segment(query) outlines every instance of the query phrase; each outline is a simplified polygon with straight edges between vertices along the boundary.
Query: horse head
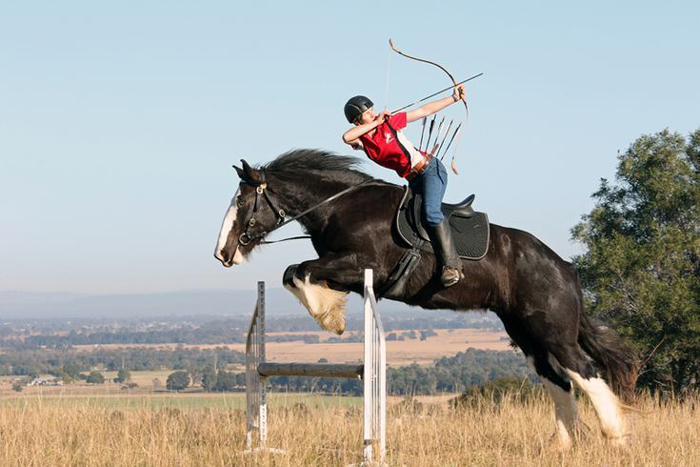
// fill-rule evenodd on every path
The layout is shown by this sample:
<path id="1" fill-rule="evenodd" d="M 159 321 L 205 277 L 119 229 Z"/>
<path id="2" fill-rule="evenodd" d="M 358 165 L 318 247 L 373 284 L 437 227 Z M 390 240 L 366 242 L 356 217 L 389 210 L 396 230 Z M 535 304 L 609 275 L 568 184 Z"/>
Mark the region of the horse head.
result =
<path id="1" fill-rule="evenodd" d="M 235 264 L 240 264 L 264 238 L 268 231 L 274 228 L 278 220 L 278 214 L 265 201 L 267 185 L 264 172 L 251 167 L 245 160 L 241 160 L 243 168 L 234 167 L 240 179 L 239 187 L 232 199 L 223 221 L 214 255 L 225 267 L 230 267 Z"/>

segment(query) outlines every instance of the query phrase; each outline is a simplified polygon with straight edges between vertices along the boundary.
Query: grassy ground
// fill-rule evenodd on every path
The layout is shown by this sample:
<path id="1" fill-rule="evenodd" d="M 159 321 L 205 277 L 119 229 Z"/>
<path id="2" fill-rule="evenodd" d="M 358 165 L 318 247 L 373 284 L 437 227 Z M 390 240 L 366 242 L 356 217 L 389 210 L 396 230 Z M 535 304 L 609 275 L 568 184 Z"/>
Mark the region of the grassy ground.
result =
<path id="1" fill-rule="evenodd" d="M 286 450 L 288 454 L 241 455 L 245 447 L 245 414 L 231 405 L 197 406 L 202 399 L 211 404 L 215 399 L 182 395 L 184 407 L 147 402 L 140 406 L 111 405 L 86 398 L 70 399 L 57 403 L 27 398 L 24 403 L 4 405 L 0 410 L 0 466 L 38 465 L 113 466 L 151 465 L 155 466 L 294 465 L 346 465 L 359 462 L 361 453 L 361 412 L 356 399 L 294 396 L 271 396 L 268 445 Z M 490 465 L 586 465 L 700 465 L 700 397 L 684 402 L 661 402 L 648 398 L 637 406 L 646 413 L 634 415 L 634 433 L 626 450 L 611 448 L 599 433 L 597 422 L 588 404 L 582 403 L 581 414 L 584 424 L 573 452 L 562 454 L 549 442 L 553 429 L 552 403 L 543 398 L 535 398 L 524 404 L 507 399 L 498 409 L 486 402 L 478 407 L 455 411 L 424 398 L 422 408 L 407 408 L 395 403 L 390 407 L 388 419 L 388 465 L 425 466 Z M 240 395 L 226 396 L 237 405 L 242 399 Z M 174 402 L 178 396 L 167 399 L 154 396 L 154 400 Z M 338 401 L 345 401 L 350 407 L 339 407 Z"/>
<path id="2" fill-rule="evenodd" d="M 218 394 L 206 393 L 186 394 L 168 393 L 147 395 L 138 394 L 130 395 L 111 395 L 99 394 L 86 396 L 76 395 L 33 395 L 8 397 L 0 399 L 0 409 L 42 410 L 51 409 L 80 410 L 84 409 L 137 411 L 142 410 L 176 409 L 183 412 L 201 411 L 210 410 L 220 411 L 245 409 L 245 393 L 224 393 Z M 362 397 L 329 397 L 317 395 L 295 394 L 275 394 L 271 397 L 270 404 L 271 408 L 284 407 L 291 407 L 298 403 L 302 403 L 312 409 L 322 410 L 332 408 L 361 407 Z"/>

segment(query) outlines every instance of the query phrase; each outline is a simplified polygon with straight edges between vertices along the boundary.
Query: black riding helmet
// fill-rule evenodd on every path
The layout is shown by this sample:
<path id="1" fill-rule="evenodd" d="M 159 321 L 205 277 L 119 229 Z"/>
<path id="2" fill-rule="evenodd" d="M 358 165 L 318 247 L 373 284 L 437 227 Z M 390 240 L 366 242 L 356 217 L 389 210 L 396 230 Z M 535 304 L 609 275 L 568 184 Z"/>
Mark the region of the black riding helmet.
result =
<path id="1" fill-rule="evenodd" d="M 358 95 L 353 97 L 345 104 L 344 111 L 346 117 L 349 123 L 354 123 L 366 110 L 370 109 L 374 105 L 372 101 L 368 98 L 362 95 Z"/>

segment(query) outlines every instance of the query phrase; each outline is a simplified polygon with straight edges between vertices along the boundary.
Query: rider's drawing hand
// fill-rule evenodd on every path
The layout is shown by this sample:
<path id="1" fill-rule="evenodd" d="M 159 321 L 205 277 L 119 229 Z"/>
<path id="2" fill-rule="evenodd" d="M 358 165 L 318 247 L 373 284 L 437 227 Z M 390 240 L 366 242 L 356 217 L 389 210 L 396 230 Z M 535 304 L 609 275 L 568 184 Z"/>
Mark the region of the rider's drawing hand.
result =
<path id="1" fill-rule="evenodd" d="M 384 123 L 391 115 L 390 111 L 384 110 L 378 115 L 377 120 L 379 124 Z"/>

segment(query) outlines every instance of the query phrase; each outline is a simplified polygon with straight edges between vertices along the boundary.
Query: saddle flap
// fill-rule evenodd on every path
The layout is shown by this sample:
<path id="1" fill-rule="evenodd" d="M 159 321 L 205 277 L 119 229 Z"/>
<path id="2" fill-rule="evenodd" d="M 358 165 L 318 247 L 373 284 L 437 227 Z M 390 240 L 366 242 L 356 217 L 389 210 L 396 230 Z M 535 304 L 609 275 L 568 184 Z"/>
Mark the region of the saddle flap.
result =
<path id="1" fill-rule="evenodd" d="M 461 202 L 456 204 L 443 203 L 442 208 L 444 215 L 448 219 L 459 254 L 462 258 L 471 259 L 479 259 L 485 255 L 488 249 L 489 241 L 489 224 L 487 214 L 474 211 L 471 205 L 475 197 L 471 195 Z M 395 226 L 400 238 L 409 246 L 413 246 L 432 253 L 432 244 L 424 223 L 421 212 L 422 197 L 405 186 L 405 191 L 396 213 Z"/>

